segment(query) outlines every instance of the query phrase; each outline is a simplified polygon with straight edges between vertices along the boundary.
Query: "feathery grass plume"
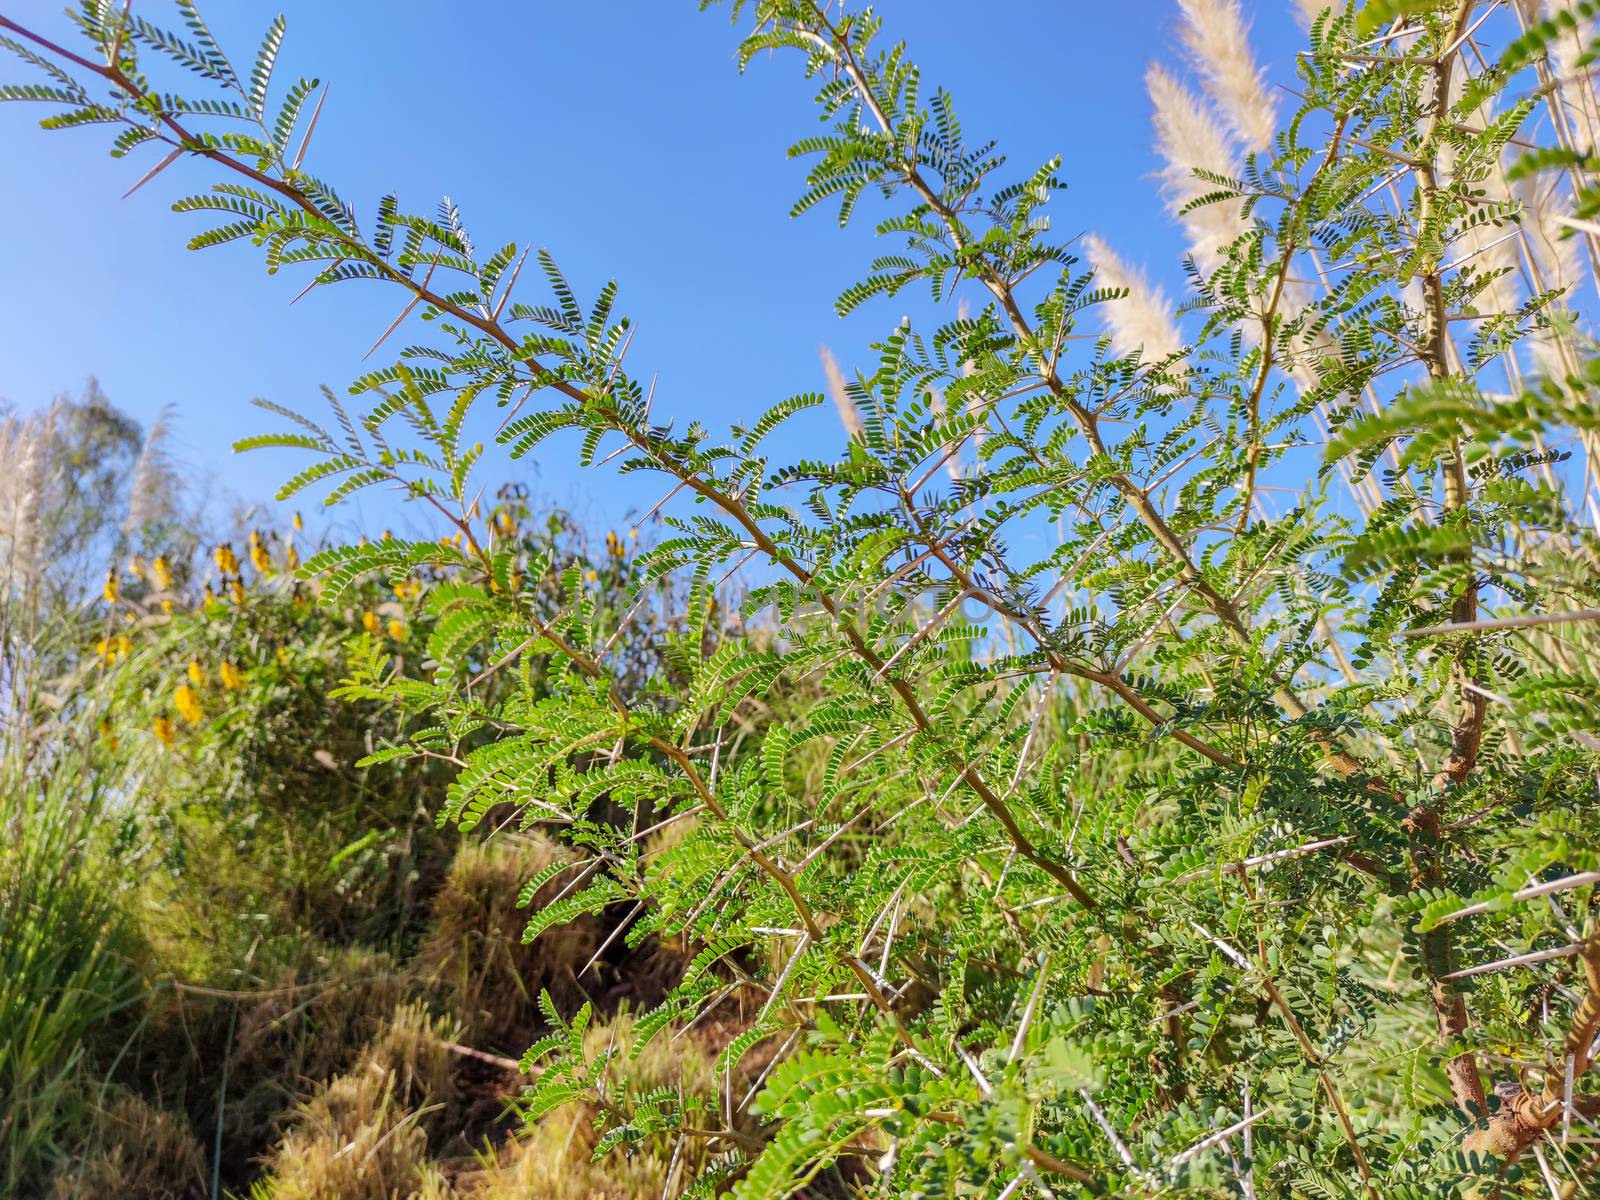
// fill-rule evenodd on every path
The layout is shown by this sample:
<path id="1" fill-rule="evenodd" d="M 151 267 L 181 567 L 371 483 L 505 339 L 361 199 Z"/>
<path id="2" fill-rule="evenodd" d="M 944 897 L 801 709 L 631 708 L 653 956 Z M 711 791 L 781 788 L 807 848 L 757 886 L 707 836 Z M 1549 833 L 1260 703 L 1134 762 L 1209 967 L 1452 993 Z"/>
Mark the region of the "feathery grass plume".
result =
<path id="1" fill-rule="evenodd" d="M 1293 0 L 1293 6 L 1297 18 L 1303 27 L 1309 29 L 1313 24 L 1325 11 L 1334 6 L 1334 0 Z"/>
<path id="2" fill-rule="evenodd" d="M 1329 328 L 1324 327 L 1299 335 L 1290 357 L 1283 365 L 1302 397 L 1320 383 L 1325 360 L 1339 360 L 1340 352 L 1336 338 Z M 1361 513 L 1370 515 L 1384 502 L 1383 492 L 1372 472 L 1365 472 L 1357 479 L 1342 462 L 1338 472 Z M 1312 289 L 1306 284 L 1290 278 L 1284 285 L 1279 309 L 1286 314 L 1299 314 L 1313 303 Z M 1317 400 L 1313 416 L 1319 430 L 1324 436 L 1337 421 L 1334 398 L 1324 396 Z M 1252 329 L 1246 327 L 1244 334 L 1253 341 L 1259 340 Z"/>
<path id="3" fill-rule="evenodd" d="M 1534 286 L 1541 291 L 1559 289 L 1569 300 L 1582 281 L 1583 269 L 1580 243 L 1561 223 L 1560 218 L 1569 214 L 1571 209 L 1570 195 L 1558 178 L 1551 176 L 1529 176 L 1514 182 L 1513 193 L 1524 209 L 1524 228 L 1534 276 Z"/>
<path id="4" fill-rule="evenodd" d="M 1315 386 L 1320 377 L 1323 358 L 1338 357 L 1338 346 L 1332 334 L 1326 328 L 1316 332 L 1302 335 L 1297 339 L 1292 358 L 1284 365 L 1302 393 Z M 1314 297 L 1308 285 L 1291 279 L 1283 285 L 1280 309 L 1287 314 L 1298 314 L 1312 305 Z M 1257 333 L 1251 341 L 1260 341 Z M 1247 337 L 1255 332 L 1247 329 Z"/>
<path id="5" fill-rule="evenodd" d="M 1450 259 L 1489 280 L 1473 300 L 1477 310 L 1486 315 L 1513 312 L 1520 306 L 1522 295 L 1518 284 L 1522 276 L 1519 230 L 1510 219 L 1496 223 L 1487 221 L 1464 228 L 1451 251 Z M 1488 204 L 1510 208 L 1514 201 L 1502 162 L 1495 162 L 1482 179 L 1470 181 Z M 1480 128 L 1487 128 L 1497 117 L 1492 98 L 1477 106 L 1468 119 Z M 1447 144 L 1441 147 L 1438 169 L 1453 175 L 1456 171 L 1457 156 L 1454 147 Z M 1449 95 L 1452 105 L 1456 104 L 1465 90 L 1468 72 L 1463 70 L 1452 73 Z"/>
<path id="6" fill-rule="evenodd" d="M 863 427 L 859 412 L 853 400 L 848 394 L 844 375 L 837 361 L 828 347 L 822 344 L 819 348 L 827 392 L 835 405 L 842 423 L 849 437 L 855 438 L 861 435 Z"/>
<path id="7" fill-rule="evenodd" d="M 15 470 L 0 475 L 0 539 L 4 540 L 6 547 L 4 575 L 8 585 L 0 599 L 9 596 L 12 578 L 16 570 L 19 487 Z M 27 450 L 28 431 L 26 425 L 8 413 L 0 424 L 0 459 L 7 463 L 20 465 Z"/>
<path id="8" fill-rule="evenodd" d="M 50 481 L 57 409 L 53 403 L 45 412 L 21 421 L 9 420 L 5 445 L 5 462 L 13 465 L 0 483 L 5 495 L 6 538 L 10 545 L 6 577 L 13 592 L 27 592 L 37 570 L 41 537 L 39 504 Z"/>
<path id="9" fill-rule="evenodd" d="M 974 455 L 979 456 L 985 440 L 986 426 L 981 420 L 973 431 L 971 441 Z M 964 295 L 958 302 L 958 321 L 965 322 L 971 320 L 972 315 L 970 302 Z M 968 413 L 977 413 L 982 407 L 982 392 L 974 390 L 967 400 L 966 409 Z M 976 370 L 975 364 L 969 360 L 964 360 L 960 365 L 959 372 L 963 378 L 970 377 Z"/>
<path id="10" fill-rule="evenodd" d="M 1215 190 L 1215 186 L 1196 176 L 1196 169 L 1229 175 L 1237 175 L 1237 163 L 1224 131 L 1200 99 L 1159 64 L 1152 64 L 1146 74 L 1147 91 L 1152 102 L 1156 148 L 1163 165 L 1160 173 L 1173 215 L 1179 217 L 1190 240 L 1190 250 L 1202 271 L 1209 275 L 1223 262 L 1222 249 L 1238 238 L 1247 228 L 1238 202 L 1224 200 L 1183 211 L 1188 203 Z"/>
<path id="11" fill-rule="evenodd" d="M 1118 355 L 1129 356 L 1142 352 L 1149 359 L 1163 359 L 1180 352 L 1184 343 L 1174 320 L 1171 305 L 1161 288 L 1151 284 L 1142 272 L 1123 261 L 1099 236 L 1090 234 L 1083 239 L 1085 254 L 1099 285 L 1125 291 L 1126 295 L 1101 307 L 1103 322 Z"/>
<path id="12" fill-rule="evenodd" d="M 1267 151 L 1278 126 L 1276 107 L 1250 52 L 1248 28 L 1238 0 L 1178 0 L 1184 17 L 1180 37 L 1218 112 L 1247 153 Z"/>
<path id="13" fill-rule="evenodd" d="M 1572 0 L 1544 0 L 1543 16 L 1548 19 L 1564 13 L 1573 21 L 1572 27 L 1566 27 L 1566 15 L 1562 20 L 1562 31 L 1551 44 L 1550 51 L 1557 78 L 1558 92 L 1576 149 L 1600 148 L 1600 111 L 1591 74 L 1594 65 L 1580 60 L 1594 41 L 1596 31 L 1593 21 L 1573 10 Z"/>
<path id="14" fill-rule="evenodd" d="M 175 474 L 166 449 L 173 406 L 165 404 L 147 432 L 134 472 L 130 488 L 128 510 L 123 526 L 123 534 L 134 534 L 161 514 L 164 502 L 176 486 Z"/>
<path id="15" fill-rule="evenodd" d="M 1570 197 L 1557 178 L 1533 176 L 1516 181 L 1513 192 L 1524 209 L 1523 231 L 1528 254 L 1528 268 L 1532 287 L 1539 291 L 1559 290 L 1564 294 L 1554 307 L 1565 310 L 1582 280 L 1583 269 L 1579 241 L 1574 236 L 1563 236 L 1567 229 L 1558 220 L 1570 210 Z M 1541 374 L 1565 377 L 1575 365 L 1570 340 L 1554 328 L 1537 330 L 1531 339 L 1534 365 Z"/>
<path id="16" fill-rule="evenodd" d="M 930 408 L 933 414 L 941 419 L 946 415 L 947 407 L 943 392 L 939 388 L 929 385 Z M 959 452 L 949 454 L 943 465 L 948 476 L 953 482 L 959 483 L 962 478 L 962 470 Z"/>
<path id="17" fill-rule="evenodd" d="M 1486 222 L 1464 230 L 1451 256 L 1464 267 L 1470 266 L 1476 274 L 1489 280 L 1472 301 L 1478 311 L 1485 315 L 1513 312 L 1519 307 L 1522 297 L 1518 284 L 1522 265 L 1518 249 L 1519 233 L 1511 223 L 1496 224 Z M 1495 172 L 1482 184 L 1490 201 L 1509 199 L 1502 176 Z"/>

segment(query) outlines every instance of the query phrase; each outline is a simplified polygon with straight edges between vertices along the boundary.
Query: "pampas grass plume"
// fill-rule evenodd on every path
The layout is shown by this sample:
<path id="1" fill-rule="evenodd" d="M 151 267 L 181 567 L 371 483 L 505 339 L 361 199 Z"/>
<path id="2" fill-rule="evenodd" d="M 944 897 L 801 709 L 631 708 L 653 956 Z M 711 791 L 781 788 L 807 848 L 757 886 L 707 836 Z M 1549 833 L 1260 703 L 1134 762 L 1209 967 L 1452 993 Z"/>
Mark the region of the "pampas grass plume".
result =
<path id="1" fill-rule="evenodd" d="M 850 438 L 861 436 L 863 427 L 859 412 L 853 400 L 848 393 L 844 375 L 836 359 L 829 348 L 823 344 L 819 349 L 827 392 L 836 407 L 841 422 Z"/>
<path id="2" fill-rule="evenodd" d="M 1163 292 L 1149 283 L 1143 273 L 1126 263 L 1098 236 L 1090 235 L 1084 239 L 1085 254 L 1100 286 L 1127 291 L 1126 295 L 1105 305 L 1102 310 L 1105 326 L 1116 352 L 1124 357 L 1142 352 L 1147 358 L 1164 359 L 1180 351 L 1184 343 L 1173 319 L 1171 306 Z"/>
<path id="3" fill-rule="evenodd" d="M 1247 152 L 1262 152 L 1270 147 L 1277 125 L 1276 107 L 1250 52 L 1248 29 L 1238 0 L 1178 0 L 1184 17 L 1180 35 L 1189 55 L 1221 117 Z"/>
<path id="4" fill-rule="evenodd" d="M 1161 178 L 1172 213 L 1180 218 L 1189 237 L 1191 251 L 1200 267 L 1209 273 L 1223 261 L 1222 251 L 1247 229 L 1238 203 L 1213 203 L 1182 212 L 1188 202 L 1215 189 L 1195 174 L 1196 168 L 1227 175 L 1237 175 L 1237 165 L 1225 132 L 1203 102 L 1161 65 L 1151 65 L 1146 74 L 1147 89 L 1152 102 L 1156 148 L 1162 163 Z"/>

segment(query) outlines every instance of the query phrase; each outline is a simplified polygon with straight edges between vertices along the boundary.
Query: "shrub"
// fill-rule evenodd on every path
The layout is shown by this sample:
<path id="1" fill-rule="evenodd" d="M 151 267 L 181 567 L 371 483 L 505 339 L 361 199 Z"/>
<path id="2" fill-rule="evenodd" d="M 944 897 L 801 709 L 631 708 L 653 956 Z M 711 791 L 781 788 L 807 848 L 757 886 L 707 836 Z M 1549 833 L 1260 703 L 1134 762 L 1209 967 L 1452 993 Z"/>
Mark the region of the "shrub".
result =
<path id="1" fill-rule="evenodd" d="M 200 159 L 224 180 L 176 207 L 218 217 L 194 247 L 253 239 L 272 268 L 310 265 L 313 288 L 360 279 L 389 285 L 433 332 L 332 400 L 334 430 L 294 413 L 289 431 L 241 441 L 311 456 L 283 491 L 400 486 L 448 522 L 445 540 L 386 538 L 324 550 L 302 568 L 335 607 L 368 581 L 428 573 L 432 668 L 413 680 L 375 634 L 359 644 L 339 693 L 415 717 L 364 762 L 449 761 L 457 768 L 440 815 L 470 830 L 507 809 L 560 830 L 584 857 L 582 888 L 534 914 L 532 932 L 628 904 L 641 912 L 626 937 L 680 936 L 694 953 L 672 993 L 632 1028 L 630 1055 L 707 1023 L 737 993 L 755 1012 L 725 1029 L 709 1091 L 631 1089 L 588 1041 L 594 1009 L 544 1007 L 552 1030 L 530 1049 L 529 1118 L 593 1106 L 601 1151 L 690 1135 L 732 1146 L 693 1186 L 774 1200 L 849 1168 L 851 1185 L 880 1196 L 1126 1194 L 1412 1197 L 1588 1188 L 1596 1165 L 1556 1132 L 1600 1105 L 1589 1068 L 1600 1015 L 1600 943 L 1594 913 L 1600 549 L 1590 525 L 1600 358 L 1575 323 L 1565 229 L 1594 236 L 1588 95 L 1587 1 L 1523 32 L 1509 11 L 1473 0 L 1380 0 L 1316 13 L 1287 123 L 1259 84 L 1234 4 L 1183 5 L 1203 84 L 1230 105 L 1228 125 L 1166 70 L 1150 72 L 1166 188 L 1190 242 L 1191 299 L 1177 315 L 1097 247 L 1103 289 L 1048 219 L 1061 164 L 1014 172 L 867 10 L 806 0 L 734 0 L 742 64 L 784 50 L 814 84 L 821 123 L 791 149 L 811 162 L 796 213 L 836 200 L 841 224 L 881 197 L 878 232 L 897 243 L 837 298 L 841 316 L 916 285 L 974 305 L 889 325 L 854 378 L 834 381 L 847 438 L 835 455 L 784 458 L 780 433 L 826 397 L 794 395 L 716 435 L 656 414 L 613 283 L 584 301 L 542 250 L 543 302 L 515 302 L 524 252 L 512 243 L 479 256 L 455 204 L 422 214 L 384 196 L 366 221 L 303 162 L 314 83 L 297 82 L 267 111 L 283 25 L 273 24 L 247 86 L 186 0 L 183 32 L 164 32 L 99 4 L 79 15 L 89 51 L 71 59 L 26 30 L 13 48 L 51 76 L 9 94 L 62 106 L 52 124 L 115 123 L 118 154 L 150 140 Z M 491 399 L 510 409 L 497 436 L 515 460 L 571 432 L 581 460 L 661 477 L 671 534 L 641 558 L 620 615 L 592 577 L 501 536 L 478 508 L 467 419 Z M 685 579 L 687 620 L 662 634 L 674 676 L 627 687 L 615 640 L 668 576 Z M 745 704 L 810 679 L 820 698 L 752 733 Z M 144 72 L 179 64 L 219 85 L 226 100 L 177 101 Z M 717 1103 L 754 1047 L 777 1043 L 775 1064 L 746 1103 Z M 690 835 L 647 862 L 640 845 L 661 822 L 694 818 Z M 737 620 L 723 619 L 720 581 L 755 563 Z M 475 681 L 537 672 L 549 685 L 483 697 Z M 370 1093 L 360 1127 L 384 1127 L 388 1093 Z M 1486 27 L 1511 43 L 1499 62 L 1478 51 Z M 244 124 L 202 136 L 219 113 Z"/>

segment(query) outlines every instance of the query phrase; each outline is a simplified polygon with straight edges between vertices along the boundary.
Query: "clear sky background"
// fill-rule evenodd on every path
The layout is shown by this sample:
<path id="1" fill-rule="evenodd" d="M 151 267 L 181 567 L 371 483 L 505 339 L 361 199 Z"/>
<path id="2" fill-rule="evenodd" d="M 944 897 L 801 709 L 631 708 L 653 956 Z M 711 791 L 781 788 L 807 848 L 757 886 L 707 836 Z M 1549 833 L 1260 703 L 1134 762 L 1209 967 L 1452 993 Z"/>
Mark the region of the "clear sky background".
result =
<path id="1" fill-rule="evenodd" d="M 817 346 L 828 343 L 847 369 L 872 360 L 867 345 L 923 300 L 874 301 L 845 322 L 832 315 L 833 297 L 864 272 L 877 205 L 864 202 L 852 230 L 841 234 L 828 207 L 789 219 L 806 166 L 783 155 L 788 144 L 818 127 L 798 58 L 759 59 L 740 77 L 725 6 L 701 15 L 694 0 L 484 1 L 443 5 L 412 0 L 211 0 L 200 7 L 237 63 L 248 63 L 270 17 L 282 10 L 290 22 L 276 87 L 304 74 L 332 81 L 308 164 L 369 214 L 386 190 L 424 211 L 444 193 L 455 198 L 480 249 L 514 241 L 548 247 L 585 295 L 613 276 L 621 282 L 619 309 L 639 322 L 628 365 L 640 377 L 658 376 L 656 412 L 722 429 L 788 395 L 823 387 Z M 364 369 L 360 358 L 405 303 L 400 293 L 362 282 L 321 290 L 290 307 L 305 278 L 288 272 L 269 280 L 249 243 L 195 254 L 182 249 L 200 219 L 170 212 L 172 199 L 211 180 L 200 164 L 179 164 L 127 200 L 117 199 L 161 154 L 147 148 L 133 161 L 108 158 L 106 130 L 38 131 L 39 105 L 4 104 L 0 122 L 0 397 L 27 409 L 96 375 L 112 400 L 145 421 L 173 405 L 176 455 L 244 500 L 266 499 L 297 463 L 284 453 L 232 455 L 232 440 L 276 426 L 251 396 L 317 412 L 321 383 L 339 390 Z M 883 0 L 887 37 L 906 37 L 925 82 L 951 88 L 970 140 L 996 135 L 1018 176 L 1058 153 L 1070 189 L 1050 207 L 1058 232 L 1094 231 L 1180 296 L 1182 239 L 1157 194 L 1143 74 L 1149 61 L 1177 62 L 1174 0 Z M 577 468 L 570 442 L 550 442 L 535 462 L 490 464 L 489 476 L 515 479 L 594 520 L 619 522 L 660 495 L 653 483 Z M 1293 54 L 1303 44 L 1286 0 L 1250 2 L 1256 52 L 1273 80 L 1293 84 Z M 56 0 L 0 0 L 0 12 L 63 42 L 75 36 Z M 830 414 L 819 413 L 782 448 L 786 455 L 833 452 L 842 437 Z M 177 23 L 167 0 L 136 0 L 139 11 L 161 24 Z M 518 296 L 542 299 L 533 273 L 524 272 Z M 369 499 L 354 517 L 376 518 L 387 502 Z M 367 368 L 405 344 L 398 332 Z M 25 77 L 7 55 L 0 80 Z"/>

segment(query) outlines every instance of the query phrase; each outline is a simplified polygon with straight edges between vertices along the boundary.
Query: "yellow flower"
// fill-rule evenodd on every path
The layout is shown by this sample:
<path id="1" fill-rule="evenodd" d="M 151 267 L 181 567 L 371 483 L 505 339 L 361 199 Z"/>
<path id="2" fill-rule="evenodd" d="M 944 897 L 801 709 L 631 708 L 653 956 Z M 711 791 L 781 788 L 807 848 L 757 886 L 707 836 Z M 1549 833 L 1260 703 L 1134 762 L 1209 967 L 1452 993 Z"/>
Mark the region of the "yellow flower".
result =
<path id="1" fill-rule="evenodd" d="M 502 511 L 497 514 L 495 523 L 497 531 L 503 535 L 512 535 L 516 529 L 516 522 L 509 512 Z"/>
<path id="2" fill-rule="evenodd" d="M 363 612 L 361 620 L 363 628 L 369 633 L 376 635 L 381 631 L 381 622 L 377 614 L 369 610 Z"/>
<path id="3" fill-rule="evenodd" d="M 119 593 L 119 587 L 115 571 L 107 571 L 102 590 L 103 596 L 107 603 L 114 605 L 117 601 Z"/>
<path id="4" fill-rule="evenodd" d="M 299 562 L 298 554 L 294 546 L 291 544 L 285 547 L 285 562 L 286 566 L 289 570 L 293 570 L 298 566 Z"/>
<path id="5" fill-rule="evenodd" d="M 403 623 L 396 619 L 390 619 L 387 625 L 387 631 L 388 635 L 392 640 L 399 641 L 405 640 L 406 632 L 406 628 Z"/>
<path id="6" fill-rule="evenodd" d="M 513 592 L 517 592 L 521 590 L 523 580 L 521 574 L 513 571 L 509 577 L 510 588 Z"/>
<path id="7" fill-rule="evenodd" d="M 589 569 L 584 572 L 584 578 L 586 581 L 593 582 L 598 579 L 598 573 L 593 569 Z"/>
<path id="8" fill-rule="evenodd" d="M 99 724 L 99 735 L 106 743 L 109 749 L 114 752 L 118 749 L 119 740 L 110 721 L 102 720 Z"/>
<path id="9" fill-rule="evenodd" d="M 153 724 L 153 732 L 160 741 L 169 746 L 173 745 L 175 738 L 175 730 L 172 720 L 164 715 L 156 718 Z"/>
<path id="10" fill-rule="evenodd" d="M 241 578 L 235 577 L 229 583 L 229 588 L 230 596 L 234 604 L 242 606 L 245 601 L 245 591 Z"/>
<path id="11" fill-rule="evenodd" d="M 295 530 L 303 530 L 304 526 L 301 514 L 297 511 L 292 518 L 292 525 Z"/>
<path id="12" fill-rule="evenodd" d="M 202 595 L 202 604 L 208 606 L 215 602 L 216 598 L 216 594 L 208 582 L 204 587 Z"/>
<path id="13" fill-rule="evenodd" d="M 224 660 L 219 666 L 219 676 L 225 688 L 232 689 L 241 688 L 244 684 L 244 677 L 239 668 L 232 661 Z"/>
<path id="14" fill-rule="evenodd" d="M 287 645 L 279 645 L 276 650 L 276 657 L 279 664 L 286 667 L 290 664 L 290 656 Z"/>
<path id="15" fill-rule="evenodd" d="M 164 599 L 160 601 L 160 607 L 164 614 L 170 615 L 174 610 L 174 602 L 170 599 Z"/>
<path id="16" fill-rule="evenodd" d="M 239 562 L 230 544 L 225 543 L 216 547 L 214 553 L 214 559 L 220 572 L 225 575 L 237 574 L 239 567 Z"/>
<path id="17" fill-rule="evenodd" d="M 271 573 L 272 567 L 270 556 L 262 542 L 259 531 L 252 531 L 250 537 L 249 556 L 253 566 L 259 573 L 266 575 Z"/>
<path id="18" fill-rule="evenodd" d="M 197 693 L 187 684 L 182 684 L 175 689 L 173 697 L 175 706 L 182 717 L 190 723 L 196 723 L 202 718 L 202 711 Z"/>
<path id="19" fill-rule="evenodd" d="M 125 658 L 131 653 L 132 647 L 131 639 L 124 635 L 99 639 L 95 646 L 95 651 L 98 658 L 107 665 L 113 664 L 120 658 Z"/>
<path id="20" fill-rule="evenodd" d="M 206 680 L 204 669 L 198 659 L 192 659 L 188 665 L 186 671 L 187 676 L 191 683 L 198 687 L 204 685 Z"/>
<path id="21" fill-rule="evenodd" d="M 142 579 L 144 575 L 144 562 L 141 556 L 137 554 L 130 555 L 127 567 L 127 573 L 135 579 Z"/>
<path id="22" fill-rule="evenodd" d="M 173 578 L 169 564 L 164 556 L 158 556 L 153 562 L 151 570 L 152 581 L 160 592 L 170 590 L 173 582 Z"/>

